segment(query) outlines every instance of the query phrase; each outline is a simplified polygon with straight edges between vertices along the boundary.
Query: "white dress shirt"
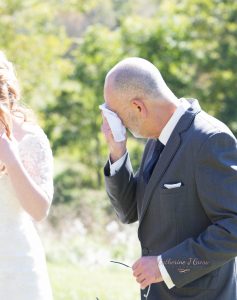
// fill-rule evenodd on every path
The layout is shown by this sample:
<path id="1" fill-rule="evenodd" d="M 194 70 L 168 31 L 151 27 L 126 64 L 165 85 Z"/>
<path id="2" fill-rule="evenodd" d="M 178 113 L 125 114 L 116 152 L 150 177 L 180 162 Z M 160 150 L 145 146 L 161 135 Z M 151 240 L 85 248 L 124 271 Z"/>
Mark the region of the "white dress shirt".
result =
<path id="1" fill-rule="evenodd" d="M 186 99 L 182 98 L 180 100 L 180 104 L 175 111 L 163 129 L 159 137 L 160 142 L 162 142 L 165 146 L 167 143 L 172 133 L 178 122 L 185 112 L 190 106 L 189 102 Z M 172 280 L 163 263 L 161 254 L 157 258 L 157 260 L 160 272 L 165 283 L 169 289 L 170 289 L 175 286 Z M 112 164 L 111 163 L 109 159 L 110 167 L 110 176 L 112 176 L 116 174 L 124 163 L 127 153 L 127 151 L 121 158 Z M 127 169 L 132 169 L 130 159 L 127 159 L 126 164 Z"/>

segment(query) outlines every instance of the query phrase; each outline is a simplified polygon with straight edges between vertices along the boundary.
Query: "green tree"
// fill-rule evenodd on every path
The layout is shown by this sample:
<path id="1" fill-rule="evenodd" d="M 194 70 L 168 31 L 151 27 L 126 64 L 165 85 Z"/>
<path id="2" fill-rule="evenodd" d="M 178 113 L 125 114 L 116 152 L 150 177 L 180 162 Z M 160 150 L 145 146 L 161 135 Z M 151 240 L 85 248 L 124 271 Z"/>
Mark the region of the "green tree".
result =
<path id="1" fill-rule="evenodd" d="M 63 57 L 70 45 L 70 41 L 66 36 L 62 28 L 58 28 L 54 21 L 56 16 L 54 5 L 54 1 L 18 0 L 0 1 L 0 47 L 15 64 L 22 88 L 23 100 L 25 102 L 35 109 L 40 109 L 46 106 L 50 102 L 54 101 L 56 97 L 60 92 L 61 81 L 71 72 L 72 68 L 70 62 Z"/>
<path id="2" fill-rule="evenodd" d="M 229 125 L 236 134 L 237 132 L 237 119 L 236 100 L 236 91 L 237 79 L 236 81 L 237 65 L 236 63 L 237 57 L 236 49 L 237 45 L 237 3 L 235 0 L 223 1 L 216 0 L 212 1 L 196 0 L 194 1 L 182 1 L 177 10 L 177 14 L 181 20 L 186 20 L 187 25 L 185 38 L 191 49 L 193 54 L 192 60 L 190 64 L 194 71 L 194 75 L 192 80 L 194 91 L 203 102 L 208 111 L 215 115 Z"/>
<path id="3" fill-rule="evenodd" d="M 46 125 L 47 131 L 54 142 L 54 147 L 55 151 L 61 151 L 66 148 L 74 157 L 87 166 L 89 173 L 92 179 L 94 170 L 97 176 L 96 183 L 97 188 L 102 185 L 102 167 L 104 162 L 105 144 L 100 132 L 101 122 L 101 115 L 98 106 L 104 102 L 103 95 L 103 85 L 105 76 L 108 71 L 122 56 L 122 50 L 120 46 L 120 37 L 118 32 L 114 32 L 103 26 L 100 25 L 90 26 L 78 43 L 76 49 L 72 51 L 71 56 L 75 68 L 73 73 L 68 80 L 64 82 L 61 93 L 56 101 L 48 106 L 45 113 L 49 118 Z"/>

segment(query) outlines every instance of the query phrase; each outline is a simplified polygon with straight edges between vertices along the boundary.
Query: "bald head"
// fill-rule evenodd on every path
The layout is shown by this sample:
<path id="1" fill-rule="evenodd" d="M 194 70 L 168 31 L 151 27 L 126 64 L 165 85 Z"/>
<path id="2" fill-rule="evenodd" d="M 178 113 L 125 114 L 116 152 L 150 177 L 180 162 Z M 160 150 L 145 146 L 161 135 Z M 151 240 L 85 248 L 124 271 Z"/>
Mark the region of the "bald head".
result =
<path id="1" fill-rule="evenodd" d="M 160 73 L 158 69 L 151 63 L 145 59 L 133 57 L 125 59 L 120 62 L 113 67 L 106 76 L 105 85 L 110 85 L 110 87 L 119 99 L 142 99 L 165 100 L 174 97 L 173 93 L 170 90 L 167 86 Z"/>
<path id="2" fill-rule="evenodd" d="M 128 58 L 120 62 L 111 69 L 107 75 L 105 80 L 104 95 L 106 105 L 119 116 L 123 123 L 135 136 L 150 137 L 158 137 L 162 129 L 176 109 L 178 100 L 166 84 L 157 68 L 151 63 L 143 58 Z"/>

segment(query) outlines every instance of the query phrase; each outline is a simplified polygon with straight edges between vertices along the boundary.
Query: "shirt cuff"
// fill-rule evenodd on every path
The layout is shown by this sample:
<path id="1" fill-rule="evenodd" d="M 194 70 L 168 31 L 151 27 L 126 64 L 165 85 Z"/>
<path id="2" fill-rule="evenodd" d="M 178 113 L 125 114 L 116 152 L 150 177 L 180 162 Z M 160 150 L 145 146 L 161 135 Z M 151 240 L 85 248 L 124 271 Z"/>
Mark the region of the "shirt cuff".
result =
<path id="1" fill-rule="evenodd" d="M 110 176 L 113 176 L 119 171 L 123 164 L 126 158 L 127 154 L 127 151 L 122 157 L 115 162 L 113 163 L 112 164 L 110 159 L 109 158 L 110 172 Z"/>
<path id="2" fill-rule="evenodd" d="M 175 285 L 172 280 L 168 272 L 163 263 L 161 255 L 160 254 L 157 258 L 158 266 L 162 277 L 164 281 L 168 288 L 169 289 L 170 289 L 175 286 Z"/>

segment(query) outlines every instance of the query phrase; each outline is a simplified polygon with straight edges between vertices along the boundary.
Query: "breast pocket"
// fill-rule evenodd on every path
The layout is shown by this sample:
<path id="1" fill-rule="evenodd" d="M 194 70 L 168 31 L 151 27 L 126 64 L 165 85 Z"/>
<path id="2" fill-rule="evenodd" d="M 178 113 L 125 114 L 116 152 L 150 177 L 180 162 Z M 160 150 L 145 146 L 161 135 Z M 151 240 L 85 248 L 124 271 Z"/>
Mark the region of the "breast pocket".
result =
<path id="1" fill-rule="evenodd" d="M 163 187 L 163 186 L 159 188 L 159 194 L 162 196 L 160 197 L 165 197 L 166 195 L 171 197 L 177 195 L 184 193 L 186 189 L 186 187 L 183 183 L 180 187 L 176 187 L 168 189 L 168 188 Z"/>

